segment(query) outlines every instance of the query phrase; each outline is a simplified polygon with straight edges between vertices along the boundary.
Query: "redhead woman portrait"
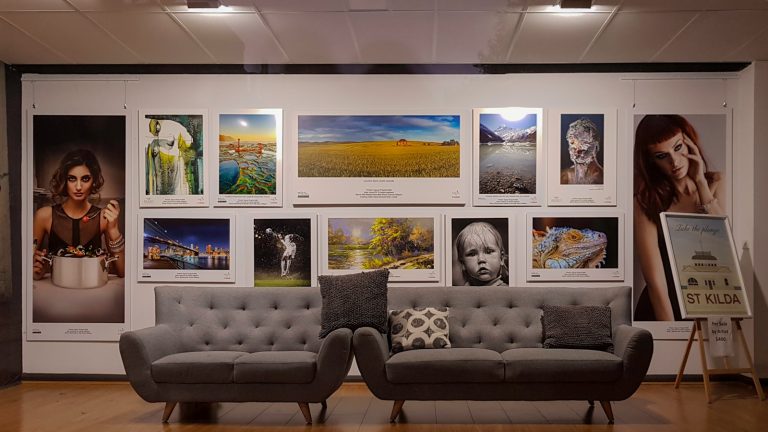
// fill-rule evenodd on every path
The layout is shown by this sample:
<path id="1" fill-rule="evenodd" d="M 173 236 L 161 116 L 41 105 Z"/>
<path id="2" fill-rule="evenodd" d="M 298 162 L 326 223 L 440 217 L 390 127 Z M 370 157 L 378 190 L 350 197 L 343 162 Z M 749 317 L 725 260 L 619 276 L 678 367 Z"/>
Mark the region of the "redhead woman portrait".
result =
<path id="1" fill-rule="evenodd" d="M 676 321 L 681 319 L 677 296 L 659 216 L 661 212 L 725 214 L 723 175 L 711 169 L 703 152 L 699 133 L 685 116 L 677 115 L 644 115 L 636 126 L 634 145 L 634 235 L 635 249 L 645 285 L 636 302 L 635 321 Z M 725 138 L 725 127 L 723 122 L 723 147 Z M 707 116 L 723 119 L 726 116 Z"/>

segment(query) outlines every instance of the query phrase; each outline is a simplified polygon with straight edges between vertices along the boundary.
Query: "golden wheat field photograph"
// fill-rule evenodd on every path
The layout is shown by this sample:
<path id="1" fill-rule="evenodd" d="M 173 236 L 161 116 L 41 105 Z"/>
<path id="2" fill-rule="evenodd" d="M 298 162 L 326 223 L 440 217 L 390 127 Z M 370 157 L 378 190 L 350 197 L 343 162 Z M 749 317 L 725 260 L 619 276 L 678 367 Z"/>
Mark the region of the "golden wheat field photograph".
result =
<path id="1" fill-rule="evenodd" d="M 413 178 L 460 178 L 460 116 L 456 115 L 299 115 L 298 120 L 298 177 Z"/>

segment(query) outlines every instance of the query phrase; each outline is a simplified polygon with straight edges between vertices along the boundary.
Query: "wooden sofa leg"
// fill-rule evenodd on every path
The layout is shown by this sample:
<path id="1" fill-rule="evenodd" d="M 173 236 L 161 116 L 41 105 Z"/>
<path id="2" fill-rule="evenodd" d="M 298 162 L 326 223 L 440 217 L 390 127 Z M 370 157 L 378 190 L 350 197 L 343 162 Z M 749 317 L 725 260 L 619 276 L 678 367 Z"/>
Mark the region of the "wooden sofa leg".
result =
<path id="1" fill-rule="evenodd" d="M 321 403 L 321 405 L 322 409 L 326 410 L 327 408 L 327 400 L 323 400 Z"/>
<path id="2" fill-rule="evenodd" d="M 168 423 L 169 418 L 171 415 L 174 409 L 177 404 L 177 402 L 167 402 L 165 406 L 162 418 L 162 423 Z"/>
<path id="3" fill-rule="evenodd" d="M 593 407 L 594 405 L 594 400 L 589 400 L 587 401 L 589 405 L 589 406 Z"/>
<path id="4" fill-rule="evenodd" d="M 609 421 L 609 423 L 613 424 L 614 422 L 614 416 L 612 411 L 611 402 L 609 401 L 600 401 L 600 403 Z"/>
<path id="5" fill-rule="evenodd" d="M 390 423 L 394 423 L 399 415 L 400 415 L 403 405 L 405 401 L 403 400 L 396 400 L 394 402 L 390 417 Z"/>
<path id="6" fill-rule="evenodd" d="M 312 424 L 312 419 L 310 409 L 308 403 L 304 402 L 298 402 L 299 407 L 305 419 L 306 423 L 308 425 Z"/>

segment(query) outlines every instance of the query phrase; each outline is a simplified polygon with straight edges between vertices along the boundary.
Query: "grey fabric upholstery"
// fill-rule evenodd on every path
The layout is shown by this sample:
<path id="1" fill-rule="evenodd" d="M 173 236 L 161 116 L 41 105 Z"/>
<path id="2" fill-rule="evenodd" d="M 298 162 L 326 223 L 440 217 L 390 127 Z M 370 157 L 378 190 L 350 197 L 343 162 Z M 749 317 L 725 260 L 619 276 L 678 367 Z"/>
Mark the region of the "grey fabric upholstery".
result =
<path id="1" fill-rule="evenodd" d="M 238 357 L 234 363 L 234 381 L 238 383 L 310 383 L 314 378 L 316 366 L 316 353 L 301 351 L 269 351 L 249 354 Z"/>
<path id="2" fill-rule="evenodd" d="M 524 382 L 612 382 L 618 380 L 623 372 L 622 360 L 611 353 L 595 350 L 567 349 L 522 348 L 508 350 L 501 354 L 506 366 L 505 375 L 505 381 Z"/>
<path id="3" fill-rule="evenodd" d="M 486 382 L 496 382 L 504 380 L 504 362 L 500 354 L 490 350 L 474 348 L 452 348 L 450 349 L 426 350 L 418 350 L 406 351 L 393 355 L 385 364 L 386 373 L 389 380 L 394 383 L 434 383 L 457 382 L 475 383 Z"/>
<path id="4" fill-rule="evenodd" d="M 631 287 L 580 288 L 576 287 L 389 287 L 388 306 L 390 310 L 417 307 L 449 307 L 450 340 L 453 348 L 442 350 L 425 350 L 400 353 L 390 357 L 386 338 L 370 327 L 354 331 L 353 345 L 358 367 L 369 388 L 379 398 L 389 400 L 588 400 L 614 401 L 626 399 L 636 391 L 647 371 L 653 351 L 653 339 L 647 330 L 631 327 Z M 601 305 L 610 307 L 614 354 L 597 351 L 542 349 L 541 307 L 545 305 Z M 461 374 L 455 374 L 450 381 L 419 382 L 419 376 L 391 369 L 399 355 L 410 353 L 422 355 L 419 367 L 429 368 L 428 361 L 436 355 L 457 348 L 476 348 L 501 355 L 504 366 L 504 377 L 494 382 L 462 382 Z M 538 372 L 530 371 L 528 366 L 538 368 Z"/>
<path id="5" fill-rule="evenodd" d="M 349 370 L 352 359 L 351 345 L 352 331 L 348 329 L 337 329 L 323 339 L 319 339 L 321 298 L 318 288 L 254 288 L 179 286 L 155 287 L 156 326 L 124 333 L 120 339 L 119 348 L 128 379 L 139 396 L 150 402 L 323 402 L 340 386 Z"/>

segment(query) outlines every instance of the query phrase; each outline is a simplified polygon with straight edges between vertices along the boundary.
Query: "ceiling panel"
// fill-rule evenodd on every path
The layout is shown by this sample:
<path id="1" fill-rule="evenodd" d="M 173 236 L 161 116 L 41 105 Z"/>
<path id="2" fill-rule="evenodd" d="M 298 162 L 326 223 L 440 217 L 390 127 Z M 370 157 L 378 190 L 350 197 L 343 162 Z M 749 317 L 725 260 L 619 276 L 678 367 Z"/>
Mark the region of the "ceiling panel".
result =
<path id="1" fill-rule="evenodd" d="M 445 11 L 521 11 L 525 5 L 526 1 L 522 0 L 475 0 L 471 1 L 459 0 L 437 0 L 438 10 Z"/>
<path id="2" fill-rule="evenodd" d="M 514 43 L 514 47 L 508 60 L 512 62 L 531 63 L 558 63 L 577 62 L 587 47 L 609 15 L 605 13 L 590 13 L 571 15 L 548 13 L 526 14 L 520 33 Z"/>
<path id="3" fill-rule="evenodd" d="M 753 38 L 768 25 L 768 11 L 729 11 L 727 12 L 703 12 L 653 60 L 666 62 L 671 61 L 720 61 Z"/>
<path id="4" fill-rule="evenodd" d="M 213 61 L 184 30 L 165 13 L 90 12 L 86 14 L 119 39 L 140 56 L 139 61 L 143 62 L 164 64 L 205 63 Z"/>
<path id="5" fill-rule="evenodd" d="M 348 0 L 256 0 L 252 0 L 259 11 L 266 12 L 298 12 L 302 11 L 311 12 L 319 12 L 348 11 Z"/>
<path id="6" fill-rule="evenodd" d="M 78 10 L 83 11 L 155 11 L 153 12 L 163 11 L 163 9 L 157 0 L 69 0 Z"/>
<path id="7" fill-rule="evenodd" d="M 753 60 L 768 61 L 768 29 L 766 29 L 755 38 L 746 44 L 740 49 L 728 55 L 723 59 L 726 61 L 748 61 Z"/>
<path id="8" fill-rule="evenodd" d="M 764 0 L 664 0 L 624 0 L 621 6 L 621 11 L 642 11 L 646 12 L 651 11 L 698 11 L 709 10 L 713 11 L 720 10 L 753 9 L 768 9 L 768 3 Z"/>
<path id="9" fill-rule="evenodd" d="M 433 61 L 433 12 L 420 12 L 380 12 L 350 13 L 349 16 L 363 63 L 429 63 Z"/>
<path id="10" fill-rule="evenodd" d="M 696 12 L 673 12 L 671 13 L 620 13 L 616 15 L 588 52 L 583 61 L 588 62 L 647 62 L 696 15 Z"/>
<path id="11" fill-rule="evenodd" d="M 34 13 L 8 13 L 2 14 L 5 18 L 76 63 L 85 64 L 113 64 L 134 63 L 140 60 L 90 21 L 77 12 L 36 12 Z"/>
<path id="12" fill-rule="evenodd" d="M 438 34 L 436 62 L 441 63 L 455 63 L 470 62 L 493 63 L 506 62 L 506 58 L 509 48 L 520 14 L 514 13 L 472 12 L 439 12 L 438 17 Z"/>
<path id="13" fill-rule="evenodd" d="M 224 14 L 213 16 L 205 14 L 186 13 L 176 15 L 182 22 L 215 57 L 219 63 L 232 64 L 283 63 L 288 61 L 270 32 L 262 23 L 257 14 L 238 13 L 234 14 Z"/>
<path id="14" fill-rule="evenodd" d="M 395 11 L 401 11 L 418 10 L 422 11 L 433 10 L 435 9 L 435 0 L 388 0 L 388 5 L 390 10 Z"/>
<path id="15" fill-rule="evenodd" d="M 264 13 L 263 16 L 286 52 L 291 63 L 356 63 L 360 62 L 353 40 L 353 35 L 346 14 L 336 13 L 306 13 L 302 14 L 286 13 Z"/>
<path id="16" fill-rule="evenodd" d="M 0 11 L 70 11 L 73 9 L 63 0 L 0 0 Z"/>
<path id="17" fill-rule="evenodd" d="M 6 22 L 0 14 L 0 50 L 0 62 L 8 64 L 44 64 L 67 63 L 66 59 L 51 51 L 47 48 Z"/>

